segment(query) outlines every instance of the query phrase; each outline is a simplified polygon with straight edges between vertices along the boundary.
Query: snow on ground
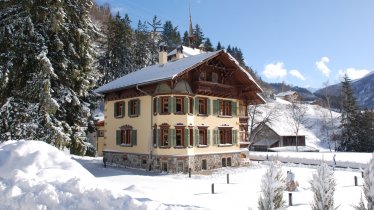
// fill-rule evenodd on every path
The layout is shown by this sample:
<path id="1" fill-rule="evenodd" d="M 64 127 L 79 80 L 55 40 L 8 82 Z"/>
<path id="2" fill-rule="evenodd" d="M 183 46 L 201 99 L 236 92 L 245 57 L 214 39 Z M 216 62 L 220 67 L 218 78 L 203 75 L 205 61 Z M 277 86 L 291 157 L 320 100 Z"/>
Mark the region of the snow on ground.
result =
<path id="1" fill-rule="evenodd" d="M 202 174 L 193 174 L 190 179 L 187 174 L 176 174 L 156 173 L 133 169 L 109 166 L 104 169 L 101 158 L 96 158 L 69 156 L 46 143 L 34 141 L 10 141 L 0 145 L 0 209 L 122 209 L 210 209 L 225 210 L 230 209 L 241 210 L 256 209 L 260 190 L 261 178 L 268 166 L 268 161 L 252 161 L 250 166 L 235 168 L 227 168 L 211 171 L 206 171 Z M 334 174 L 337 182 L 335 197 L 335 202 L 339 209 L 353 209 L 352 205 L 358 204 L 361 195 L 363 182 L 360 170 L 337 168 Z M 289 210 L 304 209 L 309 209 L 313 198 L 309 182 L 317 167 L 290 163 L 282 165 L 284 173 L 289 170 L 293 171 L 300 186 L 293 194 L 293 206 L 286 206 Z M 337 162 L 365 163 L 369 161 L 371 154 L 336 153 Z M 305 159 L 316 159 L 322 155 L 328 160 L 332 154 L 320 153 L 298 153 L 297 157 Z M 289 155 L 284 158 L 290 162 L 298 159 Z M 358 177 L 358 186 L 354 186 L 354 176 Z M 214 182 L 215 194 L 211 194 L 211 186 Z M 287 202 L 289 192 L 285 191 L 284 198 Z M 230 184 L 226 184 L 228 174 L 229 174 Z"/>
<path id="2" fill-rule="evenodd" d="M 110 189 L 103 185 L 102 181 L 96 178 L 78 163 L 54 147 L 46 143 L 38 141 L 8 141 L 0 145 L 0 210 L 19 210 L 28 209 L 32 210 L 43 209 L 65 210 L 66 209 L 78 210 L 83 209 L 153 209 L 181 209 L 181 207 L 169 207 L 157 202 L 150 200 L 136 200 L 129 196 L 123 190 Z"/>

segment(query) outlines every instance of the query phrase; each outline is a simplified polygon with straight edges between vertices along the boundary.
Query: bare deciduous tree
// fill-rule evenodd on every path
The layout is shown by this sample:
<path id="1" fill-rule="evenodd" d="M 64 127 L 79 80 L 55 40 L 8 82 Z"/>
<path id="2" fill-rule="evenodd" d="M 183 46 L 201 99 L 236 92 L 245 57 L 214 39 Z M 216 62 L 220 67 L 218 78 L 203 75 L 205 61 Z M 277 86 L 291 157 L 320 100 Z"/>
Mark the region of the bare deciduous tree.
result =
<path id="1" fill-rule="evenodd" d="M 248 110 L 249 114 L 248 113 L 249 119 L 249 141 L 251 144 L 255 143 L 254 141 L 256 136 L 261 133 L 261 132 L 266 124 L 267 124 L 271 125 L 279 116 L 279 110 L 277 107 L 273 107 L 267 104 L 263 105 L 255 104 L 257 105 L 251 105 Z"/>
<path id="2" fill-rule="evenodd" d="M 307 121 L 306 115 L 307 111 L 307 107 L 300 101 L 295 101 L 290 104 L 289 107 L 291 115 L 291 118 L 290 123 L 296 137 L 296 150 L 298 153 L 298 137 L 300 130 L 303 126 L 303 124 L 306 124 L 308 120 Z"/>

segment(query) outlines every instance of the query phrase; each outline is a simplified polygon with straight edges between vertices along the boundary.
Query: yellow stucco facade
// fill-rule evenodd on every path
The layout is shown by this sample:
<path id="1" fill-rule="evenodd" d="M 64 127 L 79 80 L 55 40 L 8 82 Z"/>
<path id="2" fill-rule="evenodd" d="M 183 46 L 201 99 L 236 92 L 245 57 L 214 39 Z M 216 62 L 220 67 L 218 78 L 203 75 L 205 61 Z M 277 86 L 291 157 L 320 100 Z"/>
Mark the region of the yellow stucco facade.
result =
<path id="1" fill-rule="evenodd" d="M 200 116 L 195 110 L 194 113 L 178 114 L 172 113 L 163 115 L 159 114 L 154 114 L 153 105 L 153 100 L 158 97 L 186 97 L 186 95 L 159 95 L 155 97 L 149 96 L 142 96 L 135 99 L 140 99 L 140 115 L 136 117 L 127 116 L 127 109 L 124 117 L 119 118 L 114 116 L 114 103 L 123 102 L 128 106 L 128 102 L 135 98 L 124 99 L 120 100 L 106 101 L 104 110 L 105 116 L 105 124 L 104 128 L 105 134 L 105 139 L 102 147 L 104 151 L 114 151 L 128 153 L 162 155 L 172 156 L 185 155 L 196 155 L 217 153 L 234 152 L 239 152 L 239 142 L 236 141 L 231 144 L 214 144 L 214 140 L 213 130 L 223 127 L 228 127 L 235 131 L 239 131 L 239 119 L 238 114 L 231 116 L 222 116 L 212 115 L 213 103 L 209 104 L 211 112 L 209 115 Z M 206 146 L 192 145 L 185 147 L 176 147 L 162 148 L 153 144 L 154 142 L 154 125 L 159 126 L 163 124 L 170 125 L 170 128 L 175 128 L 175 126 L 183 126 L 186 128 L 196 130 L 198 126 L 206 127 L 209 133 Z M 116 144 L 116 132 L 122 125 L 131 125 L 134 130 L 137 130 L 137 144 L 132 146 L 122 145 Z M 188 98 L 193 98 L 194 102 L 199 97 L 204 97 L 211 101 L 223 99 L 222 98 L 197 95 L 195 96 L 188 96 Z M 230 99 L 224 98 L 234 103 L 239 104 L 238 99 Z M 188 101 L 188 107 L 191 101 Z M 101 150 L 98 154 L 102 154 Z"/>

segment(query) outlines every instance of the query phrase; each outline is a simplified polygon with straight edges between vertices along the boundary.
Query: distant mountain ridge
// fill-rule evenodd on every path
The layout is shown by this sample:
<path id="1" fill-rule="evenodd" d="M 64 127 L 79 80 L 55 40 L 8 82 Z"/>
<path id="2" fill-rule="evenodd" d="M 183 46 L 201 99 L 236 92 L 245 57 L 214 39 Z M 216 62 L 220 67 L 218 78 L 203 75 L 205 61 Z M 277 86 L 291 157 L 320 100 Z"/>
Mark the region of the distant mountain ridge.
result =
<path id="1" fill-rule="evenodd" d="M 374 107 L 374 71 L 362 78 L 357 80 L 352 81 L 351 86 L 352 84 L 352 89 L 355 95 L 357 104 L 360 108 L 364 109 L 365 108 L 369 108 L 373 109 Z M 341 83 L 333 85 L 317 90 L 314 94 L 317 96 L 323 98 L 326 94 L 331 97 L 333 105 L 335 108 L 339 108 L 339 98 L 341 90 Z"/>

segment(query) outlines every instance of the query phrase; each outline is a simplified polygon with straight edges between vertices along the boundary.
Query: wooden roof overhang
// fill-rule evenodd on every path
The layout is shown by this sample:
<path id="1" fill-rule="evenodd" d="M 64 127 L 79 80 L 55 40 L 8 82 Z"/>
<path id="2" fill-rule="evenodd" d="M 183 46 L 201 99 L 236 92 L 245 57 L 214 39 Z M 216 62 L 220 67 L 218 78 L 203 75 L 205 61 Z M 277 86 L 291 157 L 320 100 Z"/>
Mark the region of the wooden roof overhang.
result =
<path id="1" fill-rule="evenodd" d="M 266 101 L 258 94 L 263 92 L 259 85 L 257 84 L 249 73 L 238 64 L 238 63 L 230 54 L 223 51 L 221 51 L 214 56 L 194 66 L 179 73 L 173 80 L 177 81 L 181 78 L 187 73 L 192 70 L 200 71 L 210 69 L 214 69 L 219 70 L 224 77 L 230 79 L 236 83 L 230 82 L 224 84 L 215 82 L 207 81 L 193 81 L 194 90 L 195 94 L 200 94 L 221 97 L 233 97 L 233 95 L 238 98 L 242 99 L 248 102 L 248 104 L 262 104 Z"/>

